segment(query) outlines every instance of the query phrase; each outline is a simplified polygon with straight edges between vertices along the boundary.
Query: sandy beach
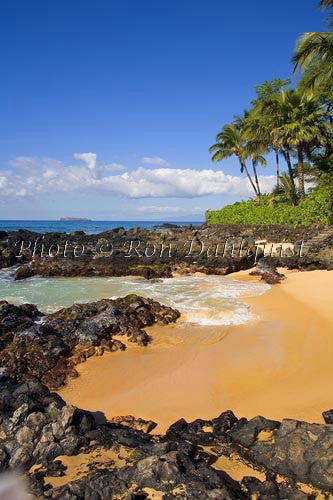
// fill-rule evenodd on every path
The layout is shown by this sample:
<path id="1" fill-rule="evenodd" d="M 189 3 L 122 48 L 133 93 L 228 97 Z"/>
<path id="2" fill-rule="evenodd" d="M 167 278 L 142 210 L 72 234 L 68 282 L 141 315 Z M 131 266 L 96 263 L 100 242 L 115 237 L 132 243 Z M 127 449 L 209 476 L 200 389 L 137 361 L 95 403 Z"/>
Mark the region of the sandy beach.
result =
<path id="1" fill-rule="evenodd" d="M 253 417 L 260 414 L 272 419 L 293 418 L 322 423 L 321 412 L 333 406 L 333 319 L 332 315 L 333 293 L 333 272 L 325 271 L 297 272 L 285 271 L 287 279 L 279 285 L 275 285 L 262 296 L 246 299 L 254 318 L 241 326 L 205 327 L 181 323 L 164 327 L 152 327 L 150 332 L 154 339 L 146 349 L 130 344 L 125 352 L 106 353 L 101 357 L 94 357 L 77 367 L 80 376 L 70 381 L 59 393 L 67 402 L 92 411 L 102 411 L 108 419 L 117 415 L 132 415 L 159 422 L 155 432 L 162 432 L 177 419 L 211 418 L 230 408 L 239 416 Z M 249 270 L 231 275 L 236 279 L 257 282 L 258 278 L 249 276 Z"/>

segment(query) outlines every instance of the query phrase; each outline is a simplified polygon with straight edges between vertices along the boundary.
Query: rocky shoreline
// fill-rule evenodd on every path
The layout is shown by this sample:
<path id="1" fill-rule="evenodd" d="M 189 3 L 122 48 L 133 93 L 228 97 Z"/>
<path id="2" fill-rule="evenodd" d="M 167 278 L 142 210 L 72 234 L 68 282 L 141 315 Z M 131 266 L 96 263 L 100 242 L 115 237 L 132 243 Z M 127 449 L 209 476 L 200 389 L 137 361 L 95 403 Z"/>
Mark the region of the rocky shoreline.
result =
<path id="1" fill-rule="evenodd" d="M 20 383 L 4 378 L 0 382 L 0 422 L 1 442 L 0 467 L 2 471 L 12 468 L 19 469 L 26 475 L 32 498 L 75 499 L 147 499 L 151 498 L 204 500 L 209 499 L 301 499 L 328 498 L 333 491 L 332 450 L 333 428 L 331 424 L 311 424 L 294 420 L 273 421 L 260 417 L 238 419 L 230 410 L 211 420 L 199 420 L 189 423 L 182 419 L 172 425 L 164 435 L 150 435 L 155 423 L 129 417 L 97 424 L 93 414 L 66 404 L 58 395 L 49 391 L 45 385 L 35 381 Z M 254 475 L 245 477 L 240 481 L 235 480 L 217 466 L 219 457 L 231 457 L 245 463 L 253 469 Z M 63 464 L 65 457 L 76 456 L 78 463 L 84 458 L 87 464 L 85 469 L 77 469 L 76 475 Z M 53 478 L 63 478 L 60 485 L 52 487 Z M 261 471 L 262 479 L 255 477 L 255 471 Z"/>
<path id="2" fill-rule="evenodd" d="M 333 493 L 333 411 L 323 412 L 325 423 L 313 424 L 291 419 L 275 421 L 259 416 L 252 419 L 238 418 L 229 410 L 211 420 L 196 420 L 190 423 L 181 418 L 171 426 L 164 435 L 150 434 L 156 423 L 129 416 L 120 416 L 108 422 L 105 417 L 66 404 L 59 395 L 50 391 L 59 389 L 71 377 L 77 377 L 75 366 L 91 356 L 126 349 L 126 342 L 133 342 L 145 348 L 151 340 L 144 328 L 156 323 L 165 325 L 176 321 L 180 315 L 178 311 L 137 295 L 131 295 L 116 300 L 104 299 L 90 304 L 75 304 L 51 314 L 43 314 L 32 303 L 16 306 L 0 300 L 0 468 L 20 470 L 27 479 L 32 498 L 75 499 L 194 499 L 301 499 L 330 498 Z M 213 228 L 168 228 L 167 232 L 132 230 L 127 232 L 120 229 L 97 235 L 74 234 L 75 244 L 85 248 L 86 255 L 49 257 L 39 254 L 31 255 L 32 248 L 27 248 L 18 256 L 18 243 L 39 236 L 25 231 L 0 234 L 0 268 L 16 266 L 17 279 L 24 279 L 35 274 L 46 276 L 107 276 L 136 274 L 148 279 L 200 271 L 207 274 L 226 274 L 258 265 L 254 272 L 273 284 L 285 278 L 275 270 L 276 265 L 299 269 L 332 269 L 332 235 L 325 227 L 314 228 L 306 256 L 264 256 L 254 243 L 263 240 L 293 243 L 293 253 L 304 239 L 303 228 L 266 228 L 242 226 Z M 135 254 L 129 260 L 125 255 L 135 235 L 149 245 L 157 245 L 161 238 L 165 244 L 180 242 L 180 247 L 196 240 L 196 249 L 190 257 L 184 253 L 160 256 L 156 254 L 149 260 Z M 210 255 L 209 251 L 222 240 L 232 236 L 247 240 L 251 255 Z M 253 473 L 240 480 L 233 479 L 219 463 L 220 458 L 246 464 Z M 43 238 L 43 245 L 65 245 L 70 235 L 50 234 Z M 105 250 L 112 238 L 118 238 L 118 248 L 107 256 Z M 73 468 L 65 457 L 85 462 L 85 466 Z M 197 252 L 204 238 L 210 243 L 201 254 Z M 96 255 L 97 246 L 104 250 Z"/>
<path id="3" fill-rule="evenodd" d="M 165 435 L 150 434 L 156 423 L 129 416 L 121 416 L 108 421 L 99 413 L 95 414 L 66 404 L 58 394 L 50 392 L 65 383 L 68 377 L 76 376 L 75 365 L 92 355 L 126 348 L 125 344 L 115 337 L 122 336 L 145 347 L 151 340 L 143 328 L 155 323 L 166 324 L 177 320 L 179 312 L 151 300 L 131 295 L 117 300 L 104 299 L 91 304 L 77 304 L 45 316 L 33 305 L 14 306 L 5 301 L 0 302 L 1 356 L 2 376 L 0 380 L 0 467 L 3 472 L 8 469 L 21 470 L 28 479 L 28 488 L 33 498 L 76 499 L 88 498 L 105 499 L 215 499 L 304 499 L 327 498 L 333 493 L 333 411 L 324 411 L 325 424 L 314 424 L 288 419 L 281 421 L 269 420 L 259 416 L 252 419 L 238 418 L 229 410 L 211 420 L 199 419 L 189 423 L 182 418 L 170 426 Z M 238 482 L 228 475 L 219 464 L 221 457 L 234 462 L 247 464 L 251 473 Z M 80 467 L 74 468 L 66 462 L 65 457 L 74 457 Z"/>
<path id="4" fill-rule="evenodd" d="M 241 270 L 250 269 L 263 257 L 274 258 L 276 265 L 294 270 L 333 269 L 333 228 L 329 226 L 296 227 L 284 226 L 227 225 L 209 226 L 197 227 L 174 227 L 163 230 L 147 230 L 136 228 L 126 231 L 122 227 L 91 236 L 82 232 L 69 233 L 49 233 L 41 234 L 23 230 L 12 232 L 0 231 L 0 269 L 22 265 L 16 272 L 16 279 L 24 279 L 34 275 L 49 276 L 122 276 L 131 275 L 142 276 L 148 279 L 164 277 L 171 277 L 175 273 L 187 274 L 197 272 L 208 274 L 225 275 Z"/>
<path id="5" fill-rule="evenodd" d="M 151 339 L 143 328 L 155 324 L 167 324 L 175 321 L 181 316 L 179 312 L 150 299 L 146 299 L 135 295 L 129 295 L 125 297 L 113 300 L 105 299 L 90 304 L 75 304 L 68 308 L 64 308 L 52 314 L 44 315 L 32 304 L 17 306 L 10 304 L 6 301 L 0 301 L 0 365 L 3 374 L 19 381 L 39 380 L 51 389 L 57 389 L 66 382 L 67 378 L 78 376 L 74 366 L 93 355 L 102 355 L 104 351 L 126 350 L 126 345 L 114 336 L 120 336 L 141 346 L 146 346 Z"/>

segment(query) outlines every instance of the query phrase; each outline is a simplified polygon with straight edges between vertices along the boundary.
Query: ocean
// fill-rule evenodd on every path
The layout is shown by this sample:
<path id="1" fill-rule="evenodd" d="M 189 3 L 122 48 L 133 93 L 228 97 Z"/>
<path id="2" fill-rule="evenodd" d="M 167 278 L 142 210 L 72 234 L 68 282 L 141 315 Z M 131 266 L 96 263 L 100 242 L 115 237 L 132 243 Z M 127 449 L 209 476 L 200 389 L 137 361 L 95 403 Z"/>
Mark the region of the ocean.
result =
<path id="1" fill-rule="evenodd" d="M 123 227 L 127 230 L 135 227 L 139 227 L 143 229 L 150 229 L 155 226 L 159 226 L 166 223 L 175 224 L 181 226 L 192 225 L 200 225 L 204 222 L 184 221 L 112 221 L 75 221 L 35 220 L 0 220 L 0 230 L 11 231 L 15 231 L 21 229 L 26 229 L 32 231 L 41 233 L 50 232 L 62 232 L 71 233 L 77 231 L 83 231 L 87 234 L 94 234 L 119 227 Z"/>

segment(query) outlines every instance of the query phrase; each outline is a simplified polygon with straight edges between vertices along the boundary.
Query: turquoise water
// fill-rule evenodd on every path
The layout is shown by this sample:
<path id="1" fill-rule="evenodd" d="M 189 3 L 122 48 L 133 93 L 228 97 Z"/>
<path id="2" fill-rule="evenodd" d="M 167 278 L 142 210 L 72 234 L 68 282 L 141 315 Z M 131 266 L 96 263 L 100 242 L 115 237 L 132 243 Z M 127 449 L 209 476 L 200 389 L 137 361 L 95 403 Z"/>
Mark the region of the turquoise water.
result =
<path id="1" fill-rule="evenodd" d="M 42 233 L 45 232 L 66 232 L 83 231 L 88 234 L 92 234 L 101 232 L 119 227 L 123 227 L 127 230 L 135 227 L 139 227 L 145 229 L 150 229 L 156 226 L 164 224 L 167 221 L 45 221 L 36 221 L 12 220 L 8 221 L 4 220 L 0 220 L 0 230 L 13 231 L 21 229 L 28 229 L 28 230 Z M 182 226 L 191 224 L 200 226 L 201 222 L 193 222 L 189 221 L 175 222 L 169 221 L 169 223 L 176 224 Z"/>
<path id="2" fill-rule="evenodd" d="M 13 270 L 1 270 L 0 275 L 0 298 L 16 304 L 21 304 L 27 302 L 36 304 L 43 312 L 50 312 L 62 307 L 71 305 L 75 302 L 89 302 L 104 298 L 114 298 L 134 293 L 157 300 L 162 303 L 181 310 L 183 319 L 187 322 L 202 325 L 222 325 L 241 324 L 252 318 L 251 312 L 242 299 L 263 294 L 268 290 L 270 286 L 260 283 L 256 284 L 239 282 L 229 277 L 181 277 L 149 281 L 142 278 L 118 277 L 103 278 L 99 277 L 50 278 L 34 277 L 21 281 L 13 281 Z"/>
<path id="3" fill-rule="evenodd" d="M 162 303 L 181 310 L 183 320 L 187 322 L 202 325 L 223 325 L 240 324 L 252 318 L 249 308 L 241 299 L 263 294 L 270 286 L 263 284 L 242 283 L 228 277 L 205 276 L 201 277 L 181 277 L 148 281 L 142 278 L 120 277 L 103 278 L 99 277 L 45 278 L 36 276 L 22 281 L 13 281 L 14 270 L 0 270 L 0 298 L 16 304 L 29 303 L 35 303 L 43 312 L 48 312 L 71 305 L 75 302 L 89 302 L 105 298 L 115 298 L 134 293 L 157 300 Z M 9 230 L 15 230 L 23 228 L 38 232 L 71 232 L 80 230 L 91 234 L 122 226 L 126 229 L 139 226 L 143 228 L 149 228 L 164 223 L 155 221 L 146 222 L 136 221 L 0 221 L 0 229 Z M 192 222 L 177 223 L 187 225 Z"/>

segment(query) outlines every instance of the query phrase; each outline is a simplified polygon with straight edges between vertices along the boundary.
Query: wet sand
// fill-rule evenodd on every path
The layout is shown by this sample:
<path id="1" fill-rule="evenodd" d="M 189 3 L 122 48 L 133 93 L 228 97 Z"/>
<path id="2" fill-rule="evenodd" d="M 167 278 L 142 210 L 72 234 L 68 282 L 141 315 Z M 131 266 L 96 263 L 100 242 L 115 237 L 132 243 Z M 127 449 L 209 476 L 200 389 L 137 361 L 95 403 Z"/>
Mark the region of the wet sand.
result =
<path id="1" fill-rule="evenodd" d="M 333 272 L 323 271 L 305 272 L 287 272 L 287 281 L 272 287 L 265 295 L 245 300 L 255 317 L 245 324 L 238 326 L 209 327 L 195 326 L 183 323 L 149 329 L 154 341 L 146 348 L 130 345 L 126 352 L 106 353 L 101 357 L 94 357 L 77 367 L 81 377 L 72 380 L 59 393 L 67 402 L 92 411 L 102 411 L 107 418 L 129 414 L 158 422 L 157 432 L 164 432 L 171 423 L 182 417 L 188 420 L 199 418 L 211 418 L 230 408 L 238 416 L 252 417 L 260 414 L 270 418 L 281 419 L 287 417 L 322 423 L 321 412 L 333 406 Z M 247 271 L 231 275 L 235 279 L 257 281 Z"/>

